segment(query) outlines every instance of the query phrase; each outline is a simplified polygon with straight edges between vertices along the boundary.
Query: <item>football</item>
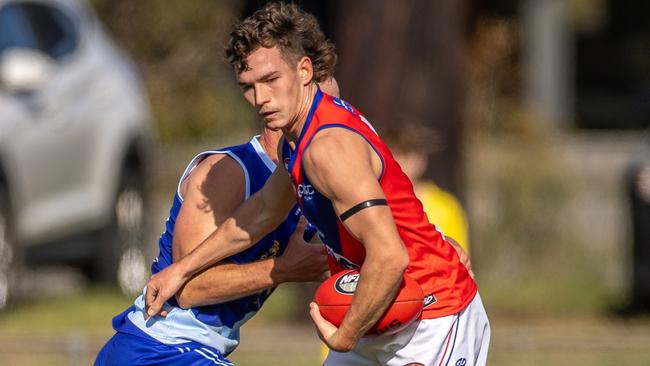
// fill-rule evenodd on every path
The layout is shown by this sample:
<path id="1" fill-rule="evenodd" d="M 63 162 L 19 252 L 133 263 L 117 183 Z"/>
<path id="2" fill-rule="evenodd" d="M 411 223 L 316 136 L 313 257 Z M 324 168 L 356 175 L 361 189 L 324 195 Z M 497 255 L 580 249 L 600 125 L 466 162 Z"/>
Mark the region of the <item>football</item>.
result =
<path id="1" fill-rule="evenodd" d="M 418 283 L 405 274 L 397 294 L 390 306 L 366 335 L 379 335 L 394 334 L 405 327 L 418 318 L 422 311 L 424 294 Z M 326 280 L 320 285 L 315 294 L 314 301 L 319 307 L 321 315 L 327 320 L 338 327 L 341 323 L 352 301 L 360 275 L 357 270 L 340 271 Z"/>

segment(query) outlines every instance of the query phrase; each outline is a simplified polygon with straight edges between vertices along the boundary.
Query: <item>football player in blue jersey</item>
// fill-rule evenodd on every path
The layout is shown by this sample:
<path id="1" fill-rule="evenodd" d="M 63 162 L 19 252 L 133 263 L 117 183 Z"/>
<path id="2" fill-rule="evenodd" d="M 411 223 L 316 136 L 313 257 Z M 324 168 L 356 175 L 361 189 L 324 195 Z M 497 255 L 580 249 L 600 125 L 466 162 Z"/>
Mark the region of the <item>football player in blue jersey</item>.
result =
<path id="1" fill-rule="evenodd" d="M 297 206 L 280 226 L 253 246 L 197 274 L 166 304 L 160 316 L 145 319 L 144 294 L 138 297 L 133 305 L 113 319 L 113 326 L 116 332 L 98 354 L 95 365 L 231 365 L 226 356 L 234 350 L 239 342 L 239 327 L 257 312 L 276 286 L 284 282 L 319 281 L 327 277 L 327 261 L 324 247 L 320 244 L 308 244 L 304 239 L 313 236 L 315 229 L 308 227 Z M 166 224 L 166 229 L 159 241 L 160 252 L 152 265 L 153 275 L 184 256 L 206 239 L 240 204 L 263 186 L 277 164 L 277 145 L 282 133 L 263 128 L 260 135 L 241 145 L 199 153 L 189 164 L 181 177 Z M 338 88 L 334 79 L 321 83 L 323 90 L 338 96 Z"/>

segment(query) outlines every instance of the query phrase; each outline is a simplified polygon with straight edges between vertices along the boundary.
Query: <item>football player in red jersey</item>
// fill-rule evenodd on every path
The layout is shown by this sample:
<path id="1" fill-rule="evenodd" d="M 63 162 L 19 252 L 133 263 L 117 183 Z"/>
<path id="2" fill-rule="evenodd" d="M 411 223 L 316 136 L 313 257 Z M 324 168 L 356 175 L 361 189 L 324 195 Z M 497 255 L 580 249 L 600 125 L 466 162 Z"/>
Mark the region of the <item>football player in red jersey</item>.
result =
<path id="1" fill-rule="evenodd" d="M 316 305 L 312 303 L 310 312 L 322 339 L 331 349 L 325 365 L 403 365 L 407 363 L 481 365 L 486 362 L 490 333 L 489 323 L 475 283 L 452 245 L 428 220 L 410 182 L 370 124 L 356 109 L 346 102 L 321 92 L 317 83 L 331 77 L 336 61 L 333 45 L 325 39 L 315 18 L 292 5 L 273 3 L 234 26 L 226 51 L 227 57 L 235 71 L 245 99 L 254 106 L 268 128 L 282 131 L 284 136 L 278 152 L 286 167 L 276 169 L 263 188 L 243 205 L 197 248 L 149 280 L 146 302 L 149 316 L 157 314 L 166 300 L 175 294 L 192 275 L 227 256 L 245 249 L 280 223 L 297 200 L 309 222 L 317 226 L 321 238 L 327 247 L 331 272 L 336 272 L 346 268 L 359 268 L 360 277 L 353 301 L 340 327 L 336 328 L 321 317 Z M 392 336 L 363 337 L 392 301 L 404 272 L 415 279 L 424 291 L 422 319 Z"/>

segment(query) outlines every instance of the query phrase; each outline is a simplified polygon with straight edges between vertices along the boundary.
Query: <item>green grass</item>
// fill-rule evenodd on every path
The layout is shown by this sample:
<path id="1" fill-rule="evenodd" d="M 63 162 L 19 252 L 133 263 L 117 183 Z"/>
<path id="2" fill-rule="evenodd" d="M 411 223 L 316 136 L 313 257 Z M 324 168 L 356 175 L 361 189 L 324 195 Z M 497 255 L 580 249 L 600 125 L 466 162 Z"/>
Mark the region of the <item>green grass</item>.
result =
<path id="1" fill-rule="evenodd" d="M 132 303 L 133 297 L 122 295 L 117 289 L 109 287 L 91 287 L 77 294 L 64 297 L 50 297 L 14 304 L 0 312 L 0 365 L 25 366 L 48 365 L 52 366 L 79 365 L 91 365 L 99 349 L 112 334 L 111 319 Z"/>
<path id="2" fill-rule="evenodd" d="M 481 295 L 487 306 L 505 311 L 520 313 L 551 313 L 574 314 L 599 314 L 621 305 L 623 299 L 590 278 L 584 278 L 580 276 L 566 276 L 560 279 L 554 279 L 546 274 L 537 278 L 529 278 L 521 280 L 512 278 L 498 281 L 494 280 L 479 281 Z"/>
<path id="3" fill-rule="evenodd" d="M 581 295 L 574 284 L 556 285 L 535 285 L 529 283 L 526 288 L 519 288 L 516 296 L 504 297 L 495 302 L 487 300 L 497 294 L 486 287 L 483 297 L 490 316 L 493 331 L 489 360 L 490 365 L 508 366 L 549 365 L 561 366 L 588 365 L 602 366 L 620 364 L 638 366 L 650 364 L 650 355 L 646 350 L 650 340 L 650 318 L 644 317 L 628 320 L 594 314 L 578 316 L 550 310 L 547 303 L 536 310 L 530 305 L 542 296 L 564 298 L 565 303 Z M 110 322 L 112 317 L 130 305 L 132 297 L 123 296 L 114 288 L 93 287 L 77 295 L 61 298 L 50 298 L 19 304 L 0 313 L 0 365 L 22 366 L 91 364 L 99 349 L 112 333 Z M 239 366 L 275 365 L 290 366 L 319 365 L 320 345 L 311 323 L 297 322 L 288 313 L 298 310 L 293 303 L 298 293 L 296 286 L 281 286 L 261 313 L 242 328 L 242 343 L 230 358 Z M 587 294 L 593 292 L 585 288 Z"/>
<path id="4" fill-rule="evenodd" d="M 495 352 L 496 354 L 489 356 L 489 364 L 504 366 L 537 366 L 542 365 L 565 366 L 587 365 L 594 366 L 610 366 L 614 365 L 637 366 L 647 366 L 650 361 L 647 351 L 637 350 L 630 351 L 624 350 L 617 350 L 615 351 L 573 352 L 564 351 L 566 352 L 541 351 L 533 352 Z"/>
<path id="5" fill-rule="evenodd" d="M 109 287 L 93 287 L 84 292 L 67 297 L 60 297 L 36 300 L 31 302 L 25 302 L 11 306 L 0 313 L 0 331 L 22 331 L 33 329 L 41 332 L 94 331 L 110 331 L 112 318 L 131 304 L 134 299 L 121 294 L 117 289 Z"/>

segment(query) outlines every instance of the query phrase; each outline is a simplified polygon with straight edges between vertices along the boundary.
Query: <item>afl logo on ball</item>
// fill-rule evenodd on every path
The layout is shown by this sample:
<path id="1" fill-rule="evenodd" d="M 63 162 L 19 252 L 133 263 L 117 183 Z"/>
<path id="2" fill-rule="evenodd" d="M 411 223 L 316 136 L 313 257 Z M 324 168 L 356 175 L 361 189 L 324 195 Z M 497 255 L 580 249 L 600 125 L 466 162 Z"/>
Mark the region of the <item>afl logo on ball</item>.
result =
<path id="1" fill-rule="evenodd" d="M 353 295 L 356 289 L 359 278 L 359 273 L 351 273 L 341 276 L 335 283 L 335 290 L 342 294 L 349 295 Z"/>

